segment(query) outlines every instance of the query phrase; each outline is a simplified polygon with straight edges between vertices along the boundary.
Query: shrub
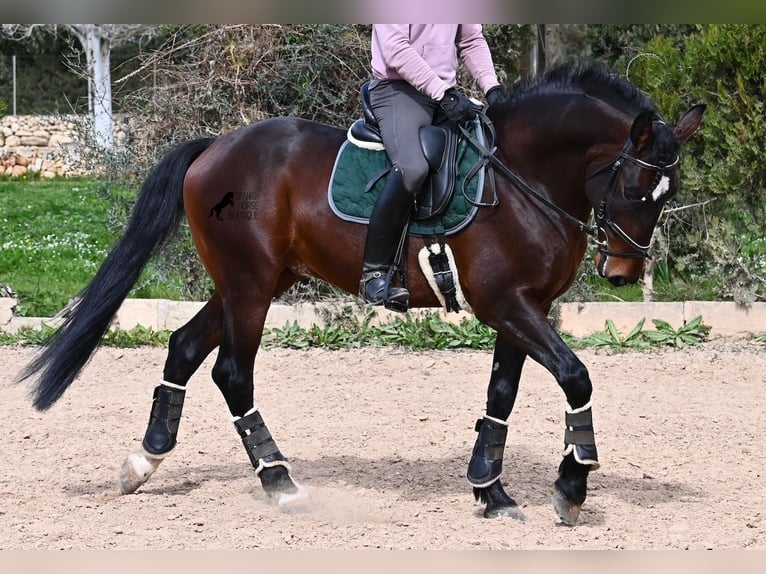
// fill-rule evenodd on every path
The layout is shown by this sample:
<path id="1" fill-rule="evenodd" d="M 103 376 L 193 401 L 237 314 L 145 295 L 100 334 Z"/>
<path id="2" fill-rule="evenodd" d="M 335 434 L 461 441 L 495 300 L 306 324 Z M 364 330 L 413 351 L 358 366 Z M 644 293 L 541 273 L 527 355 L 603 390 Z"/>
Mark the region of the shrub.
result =
<path id="1" fill-rule="evenodd" d="M 715 275 L 719 278 L 717 290 L 720 297 L 747 303 L 763 298 L 766 273 L 766 205 L 762 200 L 766 178 L 766 165 L 763 161 L 763 151 L 766 147 L 766 120 L 763 115 L 766 92 L 763 71 L 766 66 L 766 25 L 699 25 L 699 33 L 687 38 L 683 52 L 670 38 L 659 36 L 647 43 L 644 57 L 639 58 L 631 68 L 631 79 L 650 94 L 672 122 L 694 102 L 708 103 L 701 131 L 688 142 L 683 160 L 684 189 L 678 200 L 701 205 L 697 209 L 680 211 L 675 214 L 674 237 L 668 238 L 672 248 L 674 267 L 692 275 Z"/>

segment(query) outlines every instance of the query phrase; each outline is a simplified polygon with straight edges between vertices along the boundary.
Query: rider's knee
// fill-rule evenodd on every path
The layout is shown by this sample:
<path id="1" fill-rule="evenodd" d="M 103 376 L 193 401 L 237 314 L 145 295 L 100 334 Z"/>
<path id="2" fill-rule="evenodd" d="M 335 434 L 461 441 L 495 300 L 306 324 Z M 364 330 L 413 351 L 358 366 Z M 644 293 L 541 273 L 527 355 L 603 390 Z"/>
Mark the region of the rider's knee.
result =
<path id="1" fill-rule="evenodd" d="M 397 165 L 401 175 L 404 189 L 412 194 L 417 193 L 421 188 L 429 172 L 429 166 L 423 157 L 421 162 L 419 158 L 411 158 L 405 163 L 403 162 Z"/>

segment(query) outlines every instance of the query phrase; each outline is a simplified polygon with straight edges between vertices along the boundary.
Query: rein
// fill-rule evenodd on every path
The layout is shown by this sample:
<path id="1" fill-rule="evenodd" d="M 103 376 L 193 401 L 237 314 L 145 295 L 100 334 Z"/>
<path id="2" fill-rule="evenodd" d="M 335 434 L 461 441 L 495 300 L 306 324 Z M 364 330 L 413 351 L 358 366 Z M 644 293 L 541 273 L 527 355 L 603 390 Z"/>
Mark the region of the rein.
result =
<path id="1" fill-rule="evenodd" d="M 594 214 L 595 226 L 590 225 L 572 215 L 539 193 L 504 164 L 496 155 L 497 148 L 494 144 L 495 132 L 492 122 L 482 111 L 477 111 L 480 121 L 489 133 L 490 147 L 486 147 L 476 140 L 464 126 L 459 127 L 464 136 L 479 152 L 482 157 L 470 173 L 474 173 L 489 163 L 496 168 L 519 188 L 575 226 L 579 230 L 593 237 L 600 253 L 610 256 L 625 258 L 639 258 L 652 259 L 648 252 L 650 246 L 640 244 L 636 241 L 606 214 L 607 200 L 616 193 L 618 176 L 622 168 L 623 159 L 643 169 L 656 171 L 655 185 L 666 171 L 675 167 L 680 163 L 680 155 L 670 164 L 663 166 L 652 164 L 631 156 L 627 152 L 630 141 L 626 142 L 617 158 L 596 169 L 587 179 L 591 179 L 605 170 L 611 168 L 612 172 L 607 188 L 603 194 L 599 205 Z M 607 227 L 636 251 L 632 253 L 619 253 L 609 249 L 607 240 L 599 241 L 599 232 Z M 474 205 L 487 206 L 496 206 L 499 202 L 493 178 L 490 178 L 494 199 L 492 204 L 484 204 L 473 201 L 464 193 L 465 198 Z M 650 191 L 639 201 L 645 201 Z"/>
<path id="2" fill-rule="evenodd" d="M 598 229 L 576 218 L 543 196 L 507 167 L 496 155 L 497 148 L 494 144 L 495 133 L 493 124 L 483 112 L 477 111 L 477 115 L 480 117 L 482 125 L 488 129 L 490 133 L 491 148 L 487 148 L 473 138 L 468 130 L 461 125 L 459 126 L 461 131 L 471 144 L 475 146 L 481 154 L 482 158 L 474 171 L 490 163 L 500 171 L 505 177 L 509 179 L 525 192 L 560 215 L 580 230 L 596 238 Z M 498 204 L 497 194 L 493 184 L 494 200 L 492 204 L 480 204 L 494 206 Z M 467 200 L 475 203 L 466 196 Z"/>

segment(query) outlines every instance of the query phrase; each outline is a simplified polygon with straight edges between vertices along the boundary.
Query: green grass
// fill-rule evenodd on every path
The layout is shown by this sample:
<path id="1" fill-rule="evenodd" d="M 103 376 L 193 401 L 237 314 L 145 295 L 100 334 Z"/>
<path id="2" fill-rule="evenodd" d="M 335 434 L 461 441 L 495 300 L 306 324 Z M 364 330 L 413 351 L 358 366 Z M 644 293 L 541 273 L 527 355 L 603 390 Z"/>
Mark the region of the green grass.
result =
<path id="1" fill-rule="evenodd" d="M 101 183 L 88 179 L 44 179 L 13 180 L 0 178 L 0 285 L 9 285 L 18 295 L 17 313 L 22 316 L 53 316 L 84 288 L 94 275 L 122 231 L 114 222 L 113 199 L 131 195 L 132 191 L 111 188 L 106 195 Z M 156 262 L 150 262 L 131 293 L 130 297 L 181 299 L 186 278 L 160 269 Z"/>
<path id="2" fill-rule="evenodd" d="M 68 301 L 80 291 L 95 273 L 115 238 L 108 225 L 108 204 L 98 197 L 98 184 L 82 179 L 66 180 L 0 180 L 0 284 L 9 284 L 19 296 L 18 312 L 26 316 L 50 316 L 58 312 Z"/>
<path id="3" fill-rule="evenodd" d="M 433 312 L 422 318 L 413 318 L 409 313 L 383 325 L 370 325 L 375 312 L 369 308 L 364 318 L 358 319 L 348 307 L 336 315 L 323 327 L 315 325 L 305 329 L 294 322 L 285 324 L 283 328 L 266 328 L 260 345 L 265 348 L 287 348 L 303 350 L 318 348 L 333 350 L 361 348 L 371 346 L 396 346 L 418 351 L 471 349 L 491 351 L 495 346 L 496 332 L 474 318 L 462 321 L 459 325 L 445 321 Z M 603 331 L 583 338 L 577 338 L 562 332 L 563 339 L 574 350 L 587 348 L 608 349 L 614 351 L 642 351 L 649 352 L 668 347 L 678 349 L 699 344 L 707 340 L 710 329 L 699 316 L 676 329 L 661 319 L 653 319 L 654 330 L 644 329 L 645 323 L 643 319 L 626 335 L 619 333 L 612 320 L 607 320 Z M 126 348 L 149 345 L 167 347 L 170 331 L 157 331 L 139 326 L 128 331 L 110 330 L 102 341 L 103 346 Z M 50 326 L 39 329 L 25 328 L 16 333 L 0 333 L 0 346 L 16 345 L 33 346 L 44 344 L 54 331 Z M 756 337 L 759 343 L 766 339 Z"/>
<path id="4" fill-rule="evenodd" d="M 688 281 L 677 275 L 670 280 L 655 277 L 654 286 L 653 300 L 657 302 L 689 301 L 696 300 L 705 301 L 718 299 L 715 289 L 715 281 L 711 278 Z M 613 286 L 604 279 L 597 277 L 592 277 L 587 280 L 593 302 L 638 302 L 643 301 L 643 284 L 639 283 L 618 287 Z"/>

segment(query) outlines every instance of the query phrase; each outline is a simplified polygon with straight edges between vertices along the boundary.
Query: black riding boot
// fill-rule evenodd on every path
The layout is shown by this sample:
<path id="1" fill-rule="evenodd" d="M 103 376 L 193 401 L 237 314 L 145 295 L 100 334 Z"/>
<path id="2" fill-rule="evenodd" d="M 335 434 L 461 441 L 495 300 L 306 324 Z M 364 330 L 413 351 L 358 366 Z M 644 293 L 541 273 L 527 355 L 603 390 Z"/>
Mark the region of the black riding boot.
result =
<path id="1" fill-rule="evenodd" d="M 374 206 L 369 222 L 359 294 L 366 302 L 375 305 L 384 304 L 387 309 L 406 313 L 409 301 L 409 293 L 405 288 L 391 285 L 387 275 L 396 254 L 397 247 L 408 221 L 413 204 L 413 196 L 404 188 L 401 171 L 397 166 L 391 170 L 385 185 Z"/>

